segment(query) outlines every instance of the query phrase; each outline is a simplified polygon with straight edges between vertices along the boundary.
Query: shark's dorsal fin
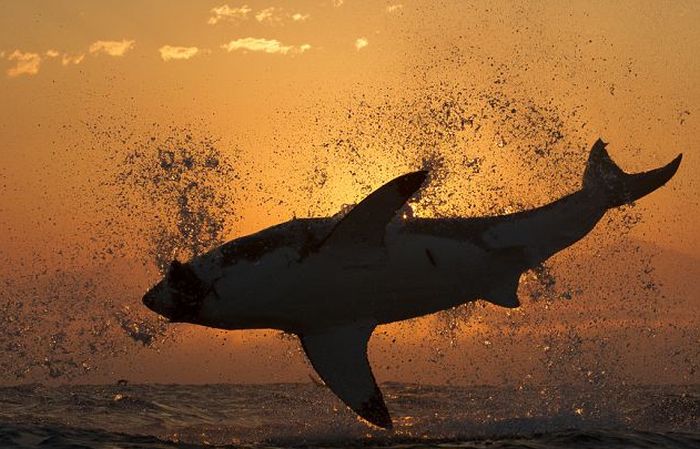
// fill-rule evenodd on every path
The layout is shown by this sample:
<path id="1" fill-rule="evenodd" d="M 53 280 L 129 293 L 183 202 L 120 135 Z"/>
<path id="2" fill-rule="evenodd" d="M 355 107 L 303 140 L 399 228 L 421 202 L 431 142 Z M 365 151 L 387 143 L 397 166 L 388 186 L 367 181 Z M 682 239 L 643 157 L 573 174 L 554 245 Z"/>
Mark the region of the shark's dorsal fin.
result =
<path id="1" fill-rule="evenodd" d="M 367 343 L 375 325 L 348 325 L 327 330 L 300 335 L 302 345 L 313 367 L 326 384 L 344 403 L 365 420 L 379 427 L 387 429 L 392 427 L 392 422 L 381 392 L 377 385 L 367 358 Z"/>
<path id="2" fill-rule="evenodd" d="M 354 245 L 379 246 L 383 244 L 385 229 L 387 225 L 407 200 L 411 198 L 422 185 L 428 175 L 428 171 L 417 171 L 400 176 L 385 184 L 370 194 L 358 204 L 343 218 L 337 224 L 318 248 L 339 247 Z"/>

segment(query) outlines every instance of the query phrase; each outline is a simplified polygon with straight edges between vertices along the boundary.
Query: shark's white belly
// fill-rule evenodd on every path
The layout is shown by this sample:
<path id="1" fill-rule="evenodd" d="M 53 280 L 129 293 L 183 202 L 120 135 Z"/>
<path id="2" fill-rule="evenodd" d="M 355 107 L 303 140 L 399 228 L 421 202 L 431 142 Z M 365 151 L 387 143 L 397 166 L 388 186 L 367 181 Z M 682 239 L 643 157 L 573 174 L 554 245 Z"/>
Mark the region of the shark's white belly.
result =
<path id="1" fill-rule="evenodd" d="M 421 235 L 398 234 L 388 235 L 386 245 L 379 248 L 353 249 L 349 256 L 342 248 L 311 255 L 300 262 L 296 253 L 288 249 L 281 249 L 266 256 L 257 262 L 236 264 L 216 282 L 217 302 L 204 313 L 219 320 L 220 327 L 232 328 L 267 327 L 298 331 L 320 324 L 331 326 L 341 323 L 367 321 L 377 323 L 385 323 L 425 315 L 475 298 L 473 271 L 483 257 L 483 252 L 471 244 L 443 238 Z"/>

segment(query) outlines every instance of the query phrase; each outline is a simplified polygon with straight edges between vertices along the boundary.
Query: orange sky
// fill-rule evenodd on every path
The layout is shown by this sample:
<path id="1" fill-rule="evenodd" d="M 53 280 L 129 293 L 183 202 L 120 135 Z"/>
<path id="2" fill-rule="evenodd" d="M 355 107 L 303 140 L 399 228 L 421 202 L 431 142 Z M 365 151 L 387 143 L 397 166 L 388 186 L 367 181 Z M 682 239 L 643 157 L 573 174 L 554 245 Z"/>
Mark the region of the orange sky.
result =
<path id="1" fill-rule="evenodd" d="M 687 326 L 697 328 L 697 291 L 688 277 L 696 274 L 700 247 L 697 237 L 699 161 L 696 148 L 700 138 L 700 60 L 700 6 L 696 1 L 658 2 L 478 2 L 391 1 L 195 2 L 154 0 L 147 2 L 36 1 L 4 2 L 0 26 L 0 189 L 0 272 L 7 278 L 53 271 L 60 267 L 72 270 L 104 270 L 91 256 L 109 243 L 95 237 L 138 241 L 140 217 L 122 217 L 106 204 L 95 205 L 101 182 L 117 169 L 105 155 L 123 154 L 132 142 L 147 139 L 154 125 L 186 127 L 217 140 L 219 149 L 233 159 L 243 178 L 231 181 L 236 219 L 228 224 L 227 237 L 235 237 L 298 215 L 335 213 L 341 205 L 359 200 L 365 191 L 420 163 L 420 155 L 443 156 L 449 174 L 436 194 L 450 205 L 437 206 L 442 212 L 483 213 L 503 205 L 538 205 L 575 188 L 584 146 L 602 136 L 619 164 L 630 171 L 654 167 L 684 152 L 683 166 L 669 186 L 642 201 L 636 209 L 644 218 L 621 241 L 641 242 L 663 254 L 652 264 L 663 285 L 657 295 L 676 296 L 681 312 L 666 304 L 660 317 L 650 308 L 638 309 L 642 320 L 657 320 L 691 314 Z M 300 354 L 288 356 L 294 368 L 285 376 L 274 359 L 292 343 L 280 344 L 279 338 L 231 334 L 229 340 L 244 340 L 221 349 L 221 335 L 183 329 L 180 341 L 159 353 L 129 347 L 133 359 L 127 370 L 117 361 L 96 378 L 110 381 L 112 368 L 121 376 L 168 381 L 157 369 L 165 357 L 176 365 L 195 352 L 211 362 L 202 375 L 175 375 L 175 380 L 306 380 Z M 444 136 L 428 130 L 440 128 L 428 104 L 458 98 L 478 107 L 481 92 L 511 99 L 522 111 L 531 105 L 559 116 L 565 134 L 555 152 L 571 146 L 579 152 L 560 167 L 553 161 L 523 165 L 509 153 L 500 153 L 498 119 L 486 119 L 479 135 Z M 138 308 L 138 293 L 156 279 L 154 266 L 132 268 L 124 278 L 125 304 Z M 467 151 L 500 168 L 496 176 L 483 173 L 471 179 L 460 162 Z M 428 380 L 433 372 L 421 365 L 421 369 L 402 368 L 401 374 L 379 368 L 379 379 Z M 365 145 L 360 156 L 318 150 L 341 138 Z M 460 350 L 446 350 L 450 370 L 439 381 L 464 372 Z M 93 228 L 106 213 L 117 221 L 114 234 Z M 328 178 L 322 187 L 308 188 L 308 179 L 318 166 Z M 394 355 L 376 355 L 380 360 L 406 360 L 413 349 L 398 346 Z M 237 357 L 256 367 L 229 375 Z M 607 313 L 580 301 L 574 309 L 578 313 Z M 487 313 L 485 326 L 497 334 L 498 313 Z M 413 342 L 411 331 L 396 325 L 389 332 Z M 264 346 L 268 359 L 255 359 L 254 345 Z M 598 235 L 591 241 L 613 246 L 617 241 Z M 632 281 L 644 267 L 630 262 Z M 116 266 L 129 265 L 128 258 L 111 262 Z M 630 249 L 619 260 L 638 257 Z M 681 342 L 687 352 L 695 336 Z M 534 303 L 531 312 L 549 316 Z M 628 372 L 640 369 L 630 360 Z M 535 329 L 543 324 L 522 320 Z M 592 249 L 583 245 L 578 251 L 588 254 Z M 668 342 L 682 337 L 668 333 Z"/>

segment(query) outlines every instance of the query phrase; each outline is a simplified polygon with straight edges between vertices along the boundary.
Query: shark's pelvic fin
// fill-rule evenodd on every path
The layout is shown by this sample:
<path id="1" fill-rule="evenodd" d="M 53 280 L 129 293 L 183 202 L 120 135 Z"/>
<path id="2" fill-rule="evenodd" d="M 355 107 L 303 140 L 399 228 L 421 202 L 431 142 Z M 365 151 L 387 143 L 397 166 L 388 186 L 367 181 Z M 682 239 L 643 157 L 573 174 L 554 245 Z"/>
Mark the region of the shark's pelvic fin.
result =
<path id="1" fill-rule="evenodd" d="M 594 144 L 591 150 L 584 175 L 583 186 L 585 190 L 600 192 L 605 198 L 609 208 L 621 206 L 633 202 L 659 188 L 672 178 L 678 169 L 683 155 L 678 155 L 675 159 L 665 166 L 645 172 L 630 174 L 624 172 L 611 158 L 606 149 L 606 143 L 599 138 Z"/>
<path id="2" fill-rule="evenodd" d="M 516 308 L 520 306 L 520 302 L 517 293 L 519 282 L 519 275 L 513 277 L 513 278 L 499 284 L 490 290 L 485 299 L 493 304 L 507 308 Z"/>
<path id="3" fill-rule="evenodd" d="M 379 427 L 387 429 L 392 428 L 392 421 L 380 390 L 377 385 L 367 358 L 367 344 L 375 325 L 350 325 L 349 326 L 337 327 L 328 330 L 300 335 L 302 345 L 313 367 L 326 384 L 344 403 L 365 420 Z"/>
<path id="4" fill-rule="evenodd" d="M 343 247 L 353 245 L 380 246 L 383 242 L 386 226 L 408 199 L 412 197 L 420 188 L 428 175 L 428 171 L 418 171 L 400 176 L 382 186 L 370 194 L 352 209 L 333 229 L 320 246 L 321 248 L 332 247 Z"/>
<path id="5" fill-rule="evenodd" d="M 499 282 L 492 286 L 486 295 L 484 299 L 494 304 L 508 308 L 516 308 L 520 306 L 520 301 L 517 295 L 517 291 L 519 286 L 519 282 L 522 272 L 527 269 L 530 262 L 526 246 L 511 246 L 492 250 L 491 255 L 498 258 L 507 264 L 511 271 L 503 276 L 498 276 Z"/>

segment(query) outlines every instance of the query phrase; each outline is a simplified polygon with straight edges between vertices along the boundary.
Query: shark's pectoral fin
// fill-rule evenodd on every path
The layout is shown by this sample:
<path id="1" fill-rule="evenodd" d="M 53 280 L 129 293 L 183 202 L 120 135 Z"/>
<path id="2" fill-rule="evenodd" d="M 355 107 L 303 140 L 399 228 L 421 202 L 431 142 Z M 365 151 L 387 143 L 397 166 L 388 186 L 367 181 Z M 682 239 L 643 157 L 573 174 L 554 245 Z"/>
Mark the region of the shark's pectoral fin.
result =
<path id="1" fill-rule="evenodd" d="M 359 326 L 351 325 L 318 332 L 305 334 L 300 336 L 303 347 L 313 367 L 326 384 L 341 400 L 361 417 L 374 425 L 387 429 L 392 428 L 392 422 L 381 392 L 377 385 L 367 358 L 367 344 L 374 327 L 373 325 L 363 325 Z"/>
<path id="2" fill-rule="evenodd" d="M 428 175 L 428 171 L 419 171 L 400 176 L 389 182 L 373 192 L 353 208 L 332 230 L 319 247 L 323 248 L 356 245 L 380 246 L 383 242 L 386 226 L 408 199 L 412 197 L 420 188 Z"/>

